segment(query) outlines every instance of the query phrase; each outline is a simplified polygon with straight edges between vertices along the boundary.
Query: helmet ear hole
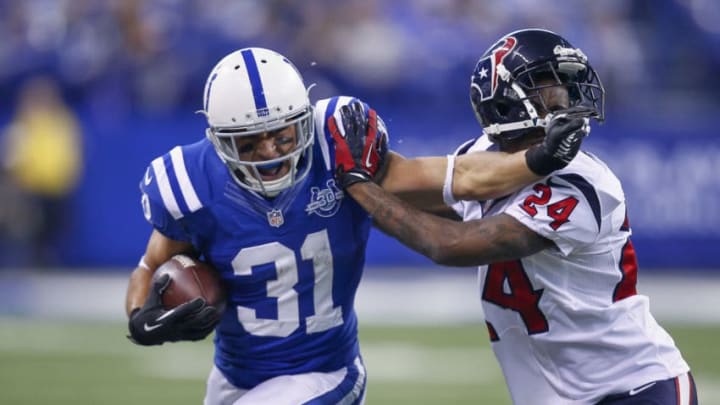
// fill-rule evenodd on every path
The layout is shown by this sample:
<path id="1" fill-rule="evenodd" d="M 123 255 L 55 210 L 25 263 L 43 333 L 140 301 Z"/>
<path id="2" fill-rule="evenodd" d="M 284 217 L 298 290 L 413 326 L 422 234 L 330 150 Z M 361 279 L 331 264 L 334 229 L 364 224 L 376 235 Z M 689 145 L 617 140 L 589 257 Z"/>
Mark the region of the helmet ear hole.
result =
<path id="1" fill-rule="evenodd" d="M 495 103 L 495 109 L 498 116 L 501 117 L 505 118 L 510 112 L 511 107 L 506 103 L 504 102 L 499 102 Z"/>

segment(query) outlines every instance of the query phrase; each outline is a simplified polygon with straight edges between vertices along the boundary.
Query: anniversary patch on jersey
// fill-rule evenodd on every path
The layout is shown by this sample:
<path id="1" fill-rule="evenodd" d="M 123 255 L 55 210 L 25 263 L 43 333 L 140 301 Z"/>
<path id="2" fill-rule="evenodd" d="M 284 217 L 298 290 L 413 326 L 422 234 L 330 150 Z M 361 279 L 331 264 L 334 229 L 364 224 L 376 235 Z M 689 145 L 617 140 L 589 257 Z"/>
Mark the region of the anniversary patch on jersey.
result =
<path id="1" fill-rule="evenodd" d="M 341 201 L 344 197 L 344 192 L 337 187 L 334 179 L 331 179 L 326 182 L 326 188 L 315 187 L 311 187 L 311 195 L 310 202 L 305 209 L 308 215 L 313 214 L 326 218 L 335 215 L 341 206 Z"/>

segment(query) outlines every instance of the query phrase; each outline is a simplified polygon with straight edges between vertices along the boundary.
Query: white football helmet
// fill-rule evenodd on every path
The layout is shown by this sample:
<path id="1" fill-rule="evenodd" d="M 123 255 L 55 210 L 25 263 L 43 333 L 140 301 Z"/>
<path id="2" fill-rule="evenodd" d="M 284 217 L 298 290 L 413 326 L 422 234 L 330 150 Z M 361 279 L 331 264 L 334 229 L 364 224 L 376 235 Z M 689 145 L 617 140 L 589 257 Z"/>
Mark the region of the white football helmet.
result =
<path id="1" fill-rule="evenodd" d="M 239 185 L 268 197 L 273 197 L 305 178 L 311 166 L 314 137 L 313 107 L 309 100 L 308 91 L 298 70 L 287 58 L 271 50 L 260 48 L 243 48 L 227 55 L 214 67 L 207 80 L 204 92 L 204 113 L 208 121 L 207 136 Z M 241 159 L 234 139 L 278 130 L 291 125 L 296 125 L 297 144 L 294 150 L 282 157 L 264 161 L 247 161 Z M 257 169 L 281 164 L 290 159 L 290 171 L 283 177 L 273 180 L 262 180 Z"/>

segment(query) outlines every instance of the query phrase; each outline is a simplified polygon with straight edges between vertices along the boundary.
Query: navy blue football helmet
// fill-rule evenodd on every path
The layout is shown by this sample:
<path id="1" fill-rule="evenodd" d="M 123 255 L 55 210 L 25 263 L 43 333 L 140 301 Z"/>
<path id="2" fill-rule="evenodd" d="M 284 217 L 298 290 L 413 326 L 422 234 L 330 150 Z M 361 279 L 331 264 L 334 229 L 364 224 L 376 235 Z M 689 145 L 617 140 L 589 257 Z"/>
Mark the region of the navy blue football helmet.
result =
<path id="1" fill-rule="evenodd" d="M 550 31 L 539 29 L 524 29 L 507 34 L 488 49 L 478 61 L 471 77 L 470 97 L 474 113 L 492 142 L 512 140 L 522 137 L 532 128 L 545 127 L 547 120 L 539 116 L 538 109 L 545 113 L 549 110 L 538 90 L 544 87 L 563 86 L 568 89 L 570 107 L 581 106 L 591 110 L 590 116 L 600 122 L 604 121 L 604 89 L 597 74 L 588 62 L 585 54 L 562 37 Z M 541 78 L 544 84 L 537 84 Z"/>

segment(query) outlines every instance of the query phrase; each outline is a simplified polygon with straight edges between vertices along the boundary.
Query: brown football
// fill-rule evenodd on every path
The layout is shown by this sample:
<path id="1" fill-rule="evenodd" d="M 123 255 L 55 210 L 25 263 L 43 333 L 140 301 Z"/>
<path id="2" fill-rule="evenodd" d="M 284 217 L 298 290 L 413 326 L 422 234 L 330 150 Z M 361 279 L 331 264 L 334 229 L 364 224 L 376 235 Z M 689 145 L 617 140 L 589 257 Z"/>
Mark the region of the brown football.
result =
<path id="1" fill-rule="evenodd" d="M 162 301 L 165 309 L 170 309 L 199 297 L 203 297 L 208 304 L 216 307 L 221 313 L 224 309 L 225 303 L 225 292 L 219 277 L 219 273 L 209 265 L 199 260 L 186 255 L 176 255 L 159 267 L 153 276 L 153 281 L 164 274 L 168 273 L 172 281 L 162 295 Z"/>

